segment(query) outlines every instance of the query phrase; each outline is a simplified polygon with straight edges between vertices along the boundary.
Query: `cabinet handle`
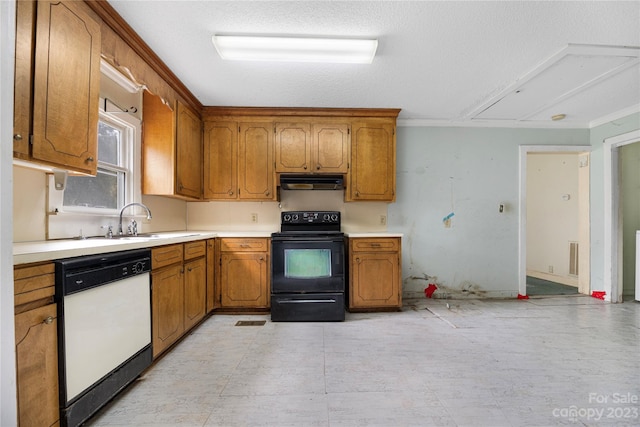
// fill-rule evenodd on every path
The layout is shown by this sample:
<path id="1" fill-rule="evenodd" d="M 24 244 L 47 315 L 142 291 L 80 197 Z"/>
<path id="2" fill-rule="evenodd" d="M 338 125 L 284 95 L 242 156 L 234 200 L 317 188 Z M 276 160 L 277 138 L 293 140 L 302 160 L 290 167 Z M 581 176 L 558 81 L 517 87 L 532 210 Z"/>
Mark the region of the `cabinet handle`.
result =
<path id="1" fill-rule="evenodd" d="M 23 138 L 21 134 L 15 134 L 13 137 L 14 140 L 17 141 L 21 141 Z"/>
<path id="2" fill-rule="evenodd" d="M 371 247 L 379 247 L 382 246 L 378 243 L 371 243 Z"/>
<path id="3" fill-rule="evenodd" d="M 43 324 L 44 323 L 48 325 L 52 323 L 53 323 L 54 318 L 51 316 L 49 316 L 43 320 Z"/>
<path id="4" fill-rule="evenodd" d="M 264 257 L 261 256 L 259 259 L 259 261 L 264 261 Z"/>
<path id="5" fill-rule="evenodd" d="M 307 170 L 307 166 L 306 163 L 303 167 L 304 170 Z"/>
<path id="6" fill-rule="evenodd" d="M 233 190 L 230 189 L 228 192 L 228 196 L 229 194 L 230 196 L 234 194 Z"/>
<path id="7" fill-rule="evenodd" d="M 356 258 L 356 262 L 358 263 L 362 262 L 360 260 L 360 258 Z"/>
<path id="8" fill-rule="evenodd" d="M 355 193 L 356 197 L 359 197 L 360 195 L 359 191 L 356 191 Z"/>
<path id="9" fill-rule="evenodd" d="M 192 268 L 190 267 L 186 270 L 189 272 L 193 271 L 192 270 Z"/>
<path id="10" fill-rule="evenodd" d="M 94 161 L 94 157 L 93 156 L 89 156 L 86 160 L 86 162 L 92 162 Z"/>
<path id="11" fill-rule="evenodd" d="M 319 166 L 318 164 L 316 167 L 317 170 L 320 170 L 321 168 L 320 164 Z"/>
<path id="12" fill-rule="evenodd" d="M 270 191 L 267 190 L 265 193 L 266 196 L 270 196 Z"/>

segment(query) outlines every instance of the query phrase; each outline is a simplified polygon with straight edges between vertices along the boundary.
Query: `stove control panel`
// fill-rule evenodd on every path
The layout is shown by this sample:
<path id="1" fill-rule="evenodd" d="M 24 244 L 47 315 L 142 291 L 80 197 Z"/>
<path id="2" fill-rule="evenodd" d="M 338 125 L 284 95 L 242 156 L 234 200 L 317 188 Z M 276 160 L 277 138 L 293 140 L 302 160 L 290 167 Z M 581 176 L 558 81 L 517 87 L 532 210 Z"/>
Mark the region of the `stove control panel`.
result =
<path id="1" fill-rule="evenodd" d="M 291 211 L 289 212 L 281 212 L 281 224 L 340 224 L 340 211 Z"/>

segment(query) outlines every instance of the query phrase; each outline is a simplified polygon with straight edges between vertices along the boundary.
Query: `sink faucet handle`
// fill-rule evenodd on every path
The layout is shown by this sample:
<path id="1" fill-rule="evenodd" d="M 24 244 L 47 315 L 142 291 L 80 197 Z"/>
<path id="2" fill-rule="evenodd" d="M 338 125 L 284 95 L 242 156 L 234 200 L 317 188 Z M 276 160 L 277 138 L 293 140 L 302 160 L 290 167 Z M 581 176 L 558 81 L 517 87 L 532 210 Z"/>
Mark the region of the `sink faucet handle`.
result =
<path id="1" fill-rule="evenodd" d="M 137 221 L 134 219 L 132 219 L 130 224 L 128 227 L 128 233 L 132 235 L 137 236 L 138 232 L 137 227 Z"/>
<path id="2" fill-rule="evenodd" d="M 112 225 L 104 225 L 100 227 L 103 229 L 107 229 L 107 231 L 105 235 L 105 237 L 110 238 L 114 237 L 113 236 L 113 232 Z"/>

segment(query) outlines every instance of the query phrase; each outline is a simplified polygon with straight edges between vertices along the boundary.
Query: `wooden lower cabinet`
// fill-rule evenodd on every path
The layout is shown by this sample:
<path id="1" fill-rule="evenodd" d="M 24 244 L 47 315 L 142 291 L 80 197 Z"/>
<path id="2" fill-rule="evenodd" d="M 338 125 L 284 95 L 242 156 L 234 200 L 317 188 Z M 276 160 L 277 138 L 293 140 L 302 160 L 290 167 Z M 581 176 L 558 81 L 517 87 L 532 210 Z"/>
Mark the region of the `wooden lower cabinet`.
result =
<path id="1" fill-rule="evenodd" d="M 402 306 L 400 238 L 349 238 L 349 309 L 353 311 L 365 311 L 380 309 L 400 309 Z"/>
<path id="2" fill-rule="evenodd" d="M 57 337 L 57 305 L 53 303 L 54 287 L 54 263 L 47 263 L 14 268 L 14 273 L 16 376 L 17 385 L 18 425 L 23 426 L 50 426 L 59 424 L 58 350 Z"/>
<path id="3" fill-rule="evenodd" d="M 190 329 L 206 316 L 206 258 L 202 257 L 192 261 L 186 262 L 184 266 L 184 323 L 185 330 Z"/>
<path id="4" fill-rule="evenodd" d="M 261 238 L 247 239 L 243 238 L 221 238 L 218 243 L 218 273 L 217 288 L 220 308 L 249 309 L 265 309 L 269 307 L 270 297 L 269 238 Z"/>
<path id="5" fill-rule="evenodd" d="M 154 358 L 162 353 L 204 318 L 206 314 L 207 265 L 206 254 L 206 240 L 157 247 L 152 249 L 152 334 L 153 354 Z"/>
<path id="6" fill-rule="evenodd" d="M 183 264 L 177 264 L 157 271 L 152 272 L 152 327 L 153 355 L 155 357 L 164 351 L 182 335 L 184 331 L 184 298 L 183 275 Z"/>

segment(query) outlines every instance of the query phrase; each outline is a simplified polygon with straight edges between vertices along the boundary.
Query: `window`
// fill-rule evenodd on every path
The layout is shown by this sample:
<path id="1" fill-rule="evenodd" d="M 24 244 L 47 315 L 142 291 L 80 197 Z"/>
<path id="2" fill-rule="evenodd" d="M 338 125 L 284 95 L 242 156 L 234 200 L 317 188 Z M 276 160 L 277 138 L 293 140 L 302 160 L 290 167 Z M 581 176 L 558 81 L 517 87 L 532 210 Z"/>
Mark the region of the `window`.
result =
<path id="1" fill-rule="evenodd" d="M 98 134 L 98 156 L 97 173 L 96 177 L 86 176 L 68 176 L 64 191 L 51 191 L 50 195 L 55 201 L 55 208 L 62 212 L 107 215 L 115 214 L 126 204 L 140 201 L 140 178 L 138 172 L 140 168 L 140 151 L 139 147 L 140 131 L 140 124 L 139 120 L 126 113 L 100 111 Z"/>

